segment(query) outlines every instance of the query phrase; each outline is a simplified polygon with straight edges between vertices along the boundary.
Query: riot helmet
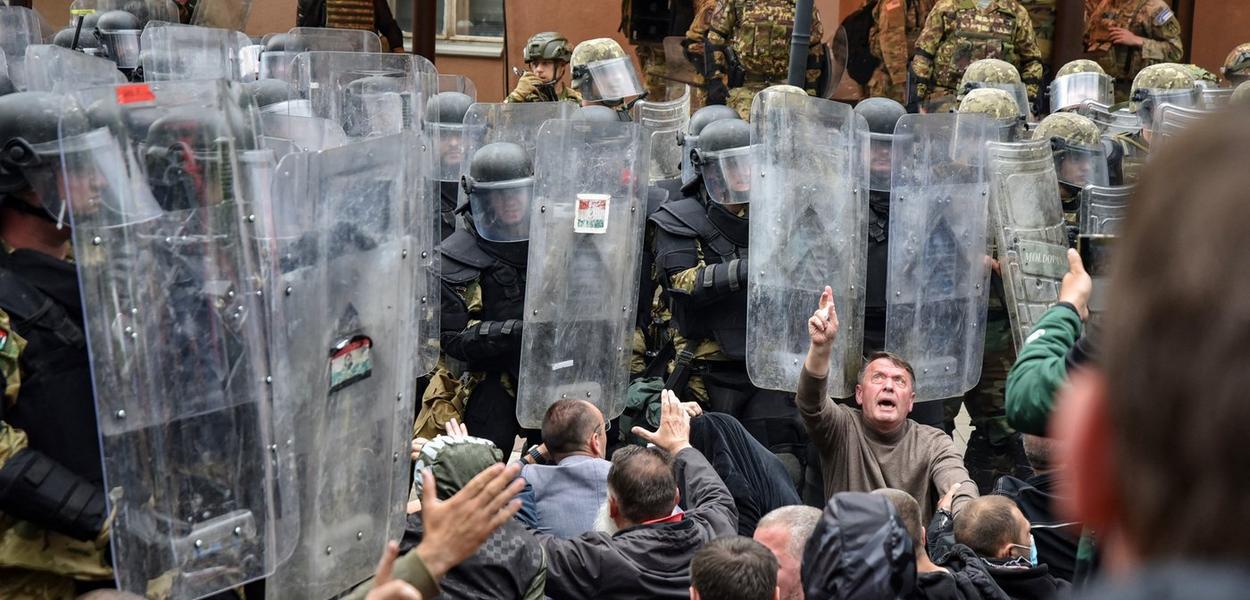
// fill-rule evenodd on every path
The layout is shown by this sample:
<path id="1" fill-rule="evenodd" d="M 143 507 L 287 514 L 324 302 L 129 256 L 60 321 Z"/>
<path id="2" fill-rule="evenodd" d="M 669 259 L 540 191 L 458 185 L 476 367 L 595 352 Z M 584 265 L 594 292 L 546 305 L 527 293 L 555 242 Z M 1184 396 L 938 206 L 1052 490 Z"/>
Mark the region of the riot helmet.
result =
<path id="1" fill-rule="evenodd" d="M 573 85 L 581 94 L 584 99 L 590 101 L 600 101 L 611 105 L 620 103 L 629 98 L 644 95 L 644 88 L 633 62 L 616 41 L 610 38 L 598 38 L 585 41 L 577 45 L 572 54 L 571 58 Z"/>
<path id="2" fill-rule="evenodd" d="M 762 92 L 786 93 L 790 93 L 807 96 L 807 92 L 800 87 L 788 84 L 776 84 L 765 88 Z"/>
<path id="3" fill-rule="evenodd" d="M 449 182 L 459 181 L 461 174 L 464 155 L 464 131 L 463 120 L 474 99 L 460 92 L 443 92 L 435 95 L 427 104 L 425 111 L 425 120 L 437 157 L 437 171 L 434 178 L 440 181 Z"/>
<path id="4" fill-rule="evenodd" d="M 535 181 L 531 158 L 522 146 L 509 142 L 496 142 L 484 146 L 475 152 L 470 162 L 469 173 L 462 178 L 462 185 L 467 196 L 475 230 L 480 237 L 490 242 L 522 242 L 528 240 L 531 203 Z"/>
<path id="5" fill-rule="evenodd" d="M 73 153 L 79 151 L 81 140 L 91 129 L 87 116 L 80 106 L 69 97 L 59 94 L 37 91 L 12 93 L 0 98 L 0 193 L 4 196 L 6 204 L 57 223 L 65 221 L 67 205 L 63 202 L 67 193 L 87 200 L 94 195 L 94 190 L 102 186 L 101 176 L 108 174 L 75 168 L 81 162 L 73 159 Z M 28 203 L 18 195 L 24 191 L 32 192 L 37 203 Z M 63 152 L 70 156 L 62 158 Z"/>
<path id="6" fill-rule="evenodd" d="M 571 120 L 594 122 L 617 122 L 621 121 L 620 112 L 601 105 L 587 105 L 576 109 Z"/>
<path id="7" fill-rule="evenodd" d="M 1050 113 L 1079 108 L 1088 101 L 1108 106 L 1114 102 L 1114 82 L 1096 62 L 1088 59 L 1077 59 L 1066 64 L 1058 71 L 1050 86 Z"/>
<path id="8" fill-rule="evenodd" d="M 140 39 L 143 26 L 139 18 L 129 12 L 122 10 L 114 10 L 100 14 L 95 32 L 106 57 L 116 63 L 119 69 L 136 69 L 140 63 Z"/>
<path id="9" fill-rule="evenodd" d="M 1101 131 L 1092 120 L 1074 113 L 1056 113 L 1042 120 L 1033 132 L 1033 140 L 1050 140 L 1054 154 L 1056 172 L 1065 196 L 1070 198 L 1089 185 L 1107 186 L 1109 182 L 1108 165 L 1105 148 L 1101 140 Z"/>
<path id="10" fill-rule="evenodd" d="M 710 200 L 718 204 L 737 205 L 749 204 L 752 172 L 750 146 L 750 126 L 744 121 L 737 119 L 722 119 L 706 126 L 699 135 L 699 148 L 692 151 L 692 159 L 702 175 L 704 188 Z"/>
<path id="11" fill-rule="evenodd" d="M 233 175 L 230 165 L 233 137 L 222 115 L 188 108 L 167 112 L 152 122 L 142 145 L 149 185 L 156 200 L 163 210 L 170 212 L 194 209 L 229 201 L 234 188 Z"/>
<path id="12" fill-rule="evenodd" d="M 1226 80 L 1232 85 L 1237 86 L 1246 81 L 1250 80 L 1250 42 L 1240 44 L 1233 49 L 1226 58 L 1221 69 L 1221 72 Z"/>
<path id="13" fill-rule="evenodd" d="M 687 126 L 689 130 L 684 134 L 678 136 L 678 143 L 683 147 L 682 154 L 682 174 L 681 178 L 683 187 L 692 184 L 698 177 L 698 171 L 692 160 L 693 151 L 698 148 L 698 139 L 701 132 L 708 124 L 724 119 L 741 119 L 740 115 L 733 109 L 724 105 L 709 105 L 699 109 L 693 113 Z"/>
<path id="14" fill-rule="evenodd" d="M 985 114 L 999 124 L 1000 132 L 999 141 L 1007 142 L 1016 141 L 1023 133 L 1025 116 L 1020 111 L 1019 106 L 1016 101 L 1007 91 L 991 88 L 980 88 L 969 91 L 961 101 L 957 112 L 966 113 Z"/>
<path id="15" fill-rule="evenodd" d="M 262 108 L 289 100 L 296 95 L 294 87 L 288 82 L 275 79 L 262 79 L 243 84 L 245 89 L 250 93 L 255 100 L 258 108 Z"/>
<path id="16" fill-rule="evenodd" d="M 1010 94 L 1015 100 L 1022 115 L 1028 116 L 1030 112 L 1029 107 L 1027 90 L 1015 66 L 1002 60 L 988 58 L 973 62 L 965 71 L 959 85 L 957 101 L 962 101 L 971 90 L 983 88 L 990 88 L 1002 90 Z"/>
<path id="17" fill-rule="evenodd" d="M 413 122 L 413 96 L 405 86 L 406 78 L 380 74 L 375 74 L 352 80 L 343 89 L 341 122 L 348 137 L 371 137 L 395 134 L 410 128 Z"/>
<path id="18" fill-rule="evenodd" d="M 1239 84 L 1234 90 L 1229 103 L 1240 106 L 1245 106 L 1250 105 L 1250 79 Z"/>
<path id="19" fill-rule="evenodd" d="M 888 192 L 891 188 L 892 165 L 893 161 L 892 154 L 895 126 L 906 112 L 906 108 L 891 98 L 875 97 L 860 101 L 853 111 L 864 118 L 868 125 L 870 148 L 870 191 Z"/>
<path id="20" fill-rule="evenodd" d="M 1137 114 L 1143 124 L 1152 123 L 1155 112 L 1162 104 L 1170 104 L 1184 108 L 1199 108 L 1201 104 L 1201 96 L 1192 72 L 1182 65 L 1171 63 L 1161 63 L 1143 68 L 1134 79 L 1130 97 L 1132 110 Z"/>

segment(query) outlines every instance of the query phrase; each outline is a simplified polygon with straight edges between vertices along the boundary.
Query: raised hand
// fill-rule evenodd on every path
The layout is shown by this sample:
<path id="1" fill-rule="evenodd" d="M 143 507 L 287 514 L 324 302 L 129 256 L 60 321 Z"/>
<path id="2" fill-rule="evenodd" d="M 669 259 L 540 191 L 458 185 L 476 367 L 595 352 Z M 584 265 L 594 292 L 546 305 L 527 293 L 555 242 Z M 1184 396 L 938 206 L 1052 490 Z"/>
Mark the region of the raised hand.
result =
<path id="1" fill-rule="evenodd" d="M 838 330 L 839 325 L 831 287 L 826 286 L 820 297 L 818 308 L 808 322 L 809 337 L 813 346 L 820 347 L 826 347 L 832 344 Z"/>
<path id="2" fill-rule="evenodd" d="M 675 455 L 681 450 L 690 446 L 689 440 L 690 432 L 690 414 L 677 397 L 672 391 L 666 389 L 661 391 L 661 415 L 660 424 L 656 432 L 650 432 L 640 427 L 633 427 L 631 431 L 635 435 Z"/>

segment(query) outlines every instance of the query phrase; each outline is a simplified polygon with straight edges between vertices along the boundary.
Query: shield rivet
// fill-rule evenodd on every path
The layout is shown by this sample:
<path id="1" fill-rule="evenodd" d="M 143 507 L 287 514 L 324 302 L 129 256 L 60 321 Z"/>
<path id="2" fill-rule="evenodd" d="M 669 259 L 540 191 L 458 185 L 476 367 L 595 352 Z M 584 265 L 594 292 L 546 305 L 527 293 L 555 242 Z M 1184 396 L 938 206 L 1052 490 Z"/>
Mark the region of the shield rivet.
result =
<path id="1" fill-rule="evenodd" d="M 399 452 L 398 454 L 397 452 L 393 454 L 393 462 L 397 462 L 399 458 Z"/>
<path id="2" fill-rule="evenodd" d="M 235 527 L 233 530 L 233 535 L 237 537 L 241 535 L 241 527 Z"/>
<path id="3" fill-rule="evenodd" d="M 292 287 L 289 286 L 285 288 L 285 295 L 289 296 L 290 295 L 291 295 L 293 291 Z"/>
<path id="4" fill-rule="evenodd" d="M 265 379 L 265 383 L 268 384 L 272 384 L 273 380 L 272 376 L 266 376 Z"/>
<path id="5" fill-rule="evenodd" d="M 197 549 L 202 548 L 203 544 L 202 540 L 198 539 L 194 540 L 194 545 Z"/>
<path id="6" fill-rule="evenodd" d="M 247 220 L 250 224 L 251 223 L 255 222 L 255 215 L 250 214 L 247 216 Z"/>
<path id="7" fill-rule="evenodd" d="M 540 211 L 541 213 L 545 213 L 546 209 L 545 205 L 541 205 L 543 206 L 540 206 Z"/>
<path id="8" fill-rule="evenodd" d="M 92 238 L 92 244 L 97 246 L 101 244 L 102 242 L 102 238 L 98 236 Z"/>
<path id="9" fill-rule="evenodd" d="M 428 252 L 423 251 L 422 253 L 421 251 L 421 258 L 428 258 Z"/>
<path id="10" fill-rule="evenodd" d="M 401 258 L 406 259 L 408 255 L 408 250 L 406 249 L 401 252 Z"/>
<path id="11" fill-rule="evenodd" d="M 363 533 L 362 531 L 358 531 L 356 534 L 356 539 L 358 540 L 362 540 L 363 538 Z"/>
<path id="12" fill-rule="evenodd" d="M 125 419 L 126 417 L 126 412 L 123 408 L 123 410 L 117 410 L 114 416 L 118 419 Z"/>
<path id="13" fill-rule="evenodd" d="M 591 398 L 592 396 L 592 394 L 589 390 L 588 392 L 587 390 L 586 395 L 587 398 Z"/>
<path id="14" fill-rule="evenodd" d="M 328 555 L 332 554 L 333 549 L 332 546 L 326 546 L 325 550 L 325 554 Z"/>

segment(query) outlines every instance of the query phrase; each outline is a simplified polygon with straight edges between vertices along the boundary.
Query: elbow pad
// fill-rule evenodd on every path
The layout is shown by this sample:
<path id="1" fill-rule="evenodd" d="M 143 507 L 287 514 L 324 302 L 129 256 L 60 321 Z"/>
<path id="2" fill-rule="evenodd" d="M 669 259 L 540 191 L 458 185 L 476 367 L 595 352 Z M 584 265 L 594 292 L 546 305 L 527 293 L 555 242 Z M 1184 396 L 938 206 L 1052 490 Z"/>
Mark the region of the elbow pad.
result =
<path id="1" fill-rule="evenodd" d="M 107 513 L 104 490 L 38 451 L 27 448 L 15 454 L 0 469 L 0 510 L 10 515 L 79 540 L 91 540 L 98 536 L 104 524 Z"/>

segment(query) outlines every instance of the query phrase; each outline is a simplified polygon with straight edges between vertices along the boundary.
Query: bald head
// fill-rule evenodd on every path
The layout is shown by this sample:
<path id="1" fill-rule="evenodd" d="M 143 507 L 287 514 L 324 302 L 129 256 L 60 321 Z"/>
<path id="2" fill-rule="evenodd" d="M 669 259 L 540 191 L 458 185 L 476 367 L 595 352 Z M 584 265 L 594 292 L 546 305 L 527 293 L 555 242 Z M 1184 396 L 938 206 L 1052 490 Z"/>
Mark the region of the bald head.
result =
<path id="1" fill-rule="evenodd" d="M 1030 524 L 1012 500 L 1004 496 L 990 495 L 975 499 L 966 504 L 961 513 L 955 521 L 954 528 L 955 541 L 969 547 L 982 557 L 991 558 L 1008 558 L 1013 552 L 1013 548 L 1028 547 L 1030 532 Z"/>
<path id="2" fill-rule="evenodd" d="M 600 428 L 605 426 L 603 415 L 596 406 L 584 400 L 562 399 L 552 404 L 545 414 L 542 425 L 542 435 L 543 441 L 552 457 L 557 463 L 562 457 L 577 453 L 583 453 L 602 456 L 602 450 L 606 449 L 606 432 L 602 432 Z M 603 433 L 602 447 L 591 448 L 592 441 L 597 441 L 597 435 Z"/>

